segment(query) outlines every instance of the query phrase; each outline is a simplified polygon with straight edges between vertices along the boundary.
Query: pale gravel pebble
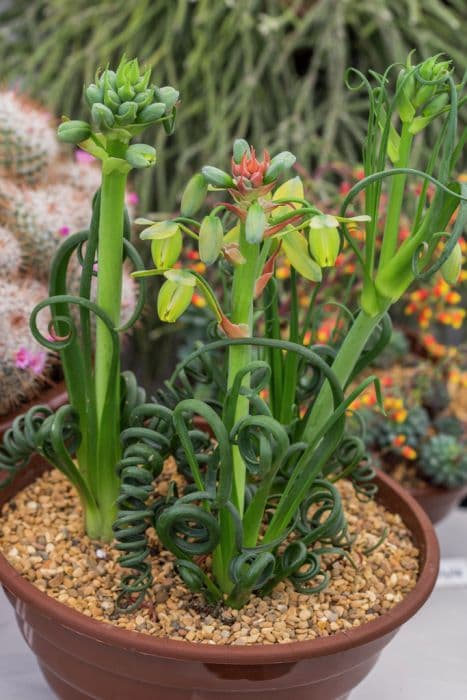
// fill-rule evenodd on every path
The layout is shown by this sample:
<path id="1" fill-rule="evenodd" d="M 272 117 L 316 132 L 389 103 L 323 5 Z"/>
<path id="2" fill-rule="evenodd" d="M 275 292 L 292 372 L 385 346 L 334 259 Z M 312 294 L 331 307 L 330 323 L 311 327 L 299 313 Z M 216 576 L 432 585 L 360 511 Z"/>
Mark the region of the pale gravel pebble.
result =
<path id="1" fill-rule="evenodd" d="M 51 470 L 25 489 L 3 508 L 0 526 L 0 547 L 11 564 L 23 575 L 48 595 L 96 620 L 159 637 L 227 645 L 280 644 L 298 640 L 308 640 L 346 630 L 376 618 L 400 602 L 416 583 L 418 572 L 418 552 L 400 516 L 388 512 L 376 502 L 363 503 L 357 499 L 349 482 L 339 483 L 351 534 L 358 533 L 351 555 L 359 566 L 356 572 L 346 559 L 327 558 L 332 580 L 326 590 L 311 597 L 295 591 L 290 583 L 281 582 L 269 598 L 253 597 L 242 610 L 210 608 L 199 595 L 190 594 L 173 572 L 173 555 L 158 548 L 153 531 L 151 545 L 158 549 L 153 561 L 154 587 L 143 608 L 125 616 L 116 614 L 114 606 L 121 570 L 116 561 L 118 554 L 110 545 L 97 546 L 82 534 L 82 513 L 77 497 L 71 486 L 57 470 Z M 385 526 L 389 536 L 377 550 L 366 556 L 362 552 L 377 542 Z"/>

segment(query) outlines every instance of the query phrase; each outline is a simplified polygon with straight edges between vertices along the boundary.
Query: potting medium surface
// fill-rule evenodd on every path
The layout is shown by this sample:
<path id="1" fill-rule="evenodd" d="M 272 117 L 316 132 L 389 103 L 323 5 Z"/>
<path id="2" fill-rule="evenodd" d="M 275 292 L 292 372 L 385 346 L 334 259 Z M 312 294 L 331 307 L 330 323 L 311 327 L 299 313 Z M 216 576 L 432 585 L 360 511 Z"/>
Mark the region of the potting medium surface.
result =
<path id="1" fill-rule="evenodd" d="M 352 700 L 418 700 L 438 700 L 443 697 L 453 700 L 464 700 L 467 695 L 467 666 L 465 662 L 465 651 L 467 644 L 467 583 L 455 579 L 452 586 L 444 580 L 444 586 L 436 587 L 430 599 L 414 618 L 405 624 L 382 655 L 374 670 L 370 674 L 352 694 Z M 28 649 L 17 628 L 12 609 L 0 590 L 0 700 L 54 700 L 54 696 L 48 688 L 38 668 L 34 657 Z M 467 560 L 467 509 L 457 509 L 437 529 L 440 539 L 443 559 L 457 557 L 460 561 Z"/>

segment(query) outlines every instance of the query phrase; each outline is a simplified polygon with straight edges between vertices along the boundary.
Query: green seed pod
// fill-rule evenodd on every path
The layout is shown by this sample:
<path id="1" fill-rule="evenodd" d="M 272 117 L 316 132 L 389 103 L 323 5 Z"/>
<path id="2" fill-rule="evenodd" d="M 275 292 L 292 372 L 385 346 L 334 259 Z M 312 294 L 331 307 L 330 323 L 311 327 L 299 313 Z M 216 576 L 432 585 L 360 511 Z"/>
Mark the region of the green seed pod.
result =
<path id="1" fill-rule="evenodd" d="M 251 244 L 257 244 L 262 241 L 267 221 L 265 213 L 258 201 L 255 201 L 248 209 L 245 226 L 245 232 L 246 240 Z"/>
<path id="2" fill-rule="evenodd" d="M 443 278 L 448 284 L 453 285 L 458 281 L 462 267 L 462 251 L 459 242 L 457 242 L 450 255 L 441 267 L 441 273 Z"/>
<path id="3" fill-rule="evenodd" d="M 157 304 L 158 315 L 161 320 L 170 323 L 175 323 L 188 307 L 191 301 L 196 283 L 196 279 L 192 274 L 182 270 L 170 270 L 165 273 L 166 280 L 163 284 L 159 292 Z"/>
<path id="4" fill-rule="evenodd" d="M 235 139 L 233 147 L 233 159 L 236 164 L 240 163 L 244 154 L 250 155 L 250 149 L 249 145 L 246 140 L 242 139 Z"/>
<path id="5" fill-rule="evenodd" d="M 136 168 L 145 168 L 154 165 L 156 161 L 156 150 L 152 147 L 146 144 L 134 144 L 129 146 L 125 153 L 125 160 L 131 165 Z"/>
<path id="6" fill-rule="evenodd" d="M 272 158 L 271 163 L 265 174 L 264 181 L 267 184 L 272 182 L 282 175 L 285 171 L 289 169 L 294 165 L 296 158 L 293 154 L 287 151 L 285 151 L 278 154 Z"/>
<path id="7" fill-rule="evenodd" d="M 63 142 L 68 143 L 77 144 L 89 138 L 91 134 L 91 127 L 87 122 L 79 120 L 71 120 L 60 123 L 57 132 L 58 139 Z"/>
<path id="8" fill-rule="evenodd" d="M 217 187 L 225 188 L 229 187 L 233 187 L 235 184 L 231 176 L 227 173 L 218 168 L 210 166 L 204 166 L 202 169 L 202 174 L 208 183 Z"/>
<path id="9" fill-rule="evenodd" d="M 161 269 L 171 268 L 176 263 L 182 250 L 183 242 L 181 231 L 177 228 L 175 234 L 167 238 L 161 239 L 155 239 L 151 241 L 151 255 L 156 268 Z"/>
<path id="10" fill-rule="evenodd" d="M 190 217 L 197 213 L 201 207 L 206 197 L 207 191 L 207 184 L 206 180 L 202 174 L 198 173 L 191 177 L 186 186 L 181 199 L 181 212 L 182 216 Z"/>
<path id="11" fill-rule="evenodd" d="M 179 98 L 179 91 L 170 86 L 165 86 L 160 88 L 155 88 L 155 96 L 158 101 L 162 102 L 166 105 L 166 109 L 167 113 L 174 107 L 177 102 Z"/>
<path id="12" fill-rule="evenodd" d="M 207 265 L 213 264 L 217 259 L 221 251 L 223 240 L 223 229 L 221 220 L 216 215 L 210 215 L 203 218 L 201 225 L 199 235 L 199 249 L 200 259 Z"/>
<path id="13" fill-rule="evenodd" d="M 95 84 L 91 84 L 85 89 L 85 94 L 86 100 L 90 108 L 92 108 L 93 104 L 103 101 L 104 97 L 104 90 L 100 87 Z"/>
<path id="14" fill-rule="evenodd" d="M 334 265 L 340 250 L 340 238 L 338 230 L 338 222 L 333 216 L 327 215 L 316 215 L 310 220 L 309 243 L 310 251 L 313 257 L 322 268 L 335 266 Z"/>
<path id="15" fill-rule="evenodd" d="M 103 130 L 114 127 L 115 120 L 114 116 L 112 112 L 108 107 L 101 103 L 95 103 L 92 107 L 91 113 L 93 119 L 96 123 L 98 127 Z"/>
<path id="16" fill-rule="evenodd" d="M 166 108 L 165 104 L 161 102 L 156 102 L 145 107 L 139 112 L 138 117 L 138 122 L 143 123 L 149 123 L 155 121 L 160 118 L 165 114 Z"/>

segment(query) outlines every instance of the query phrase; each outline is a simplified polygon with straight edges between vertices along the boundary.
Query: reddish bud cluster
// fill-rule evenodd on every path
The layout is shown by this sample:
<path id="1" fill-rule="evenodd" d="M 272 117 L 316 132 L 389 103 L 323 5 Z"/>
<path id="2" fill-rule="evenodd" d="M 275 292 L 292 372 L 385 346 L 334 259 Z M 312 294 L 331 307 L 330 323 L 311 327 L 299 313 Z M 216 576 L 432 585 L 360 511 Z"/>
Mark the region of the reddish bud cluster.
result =
<path id="1" fill-rule="evenodd" d="M 263 183 L 264 176 L 271 163 L 271 159 L 268 150 L 263 150 L 263 161 L 258 160 L 254 148 L 250 147 L 249 151 L 245 152 L 242 157 L 240 163 L 236 163 L 232 158 L 232 173 L 240 190 L 244 187 L 249 185 L 255 188 L 261 186 Z"/>

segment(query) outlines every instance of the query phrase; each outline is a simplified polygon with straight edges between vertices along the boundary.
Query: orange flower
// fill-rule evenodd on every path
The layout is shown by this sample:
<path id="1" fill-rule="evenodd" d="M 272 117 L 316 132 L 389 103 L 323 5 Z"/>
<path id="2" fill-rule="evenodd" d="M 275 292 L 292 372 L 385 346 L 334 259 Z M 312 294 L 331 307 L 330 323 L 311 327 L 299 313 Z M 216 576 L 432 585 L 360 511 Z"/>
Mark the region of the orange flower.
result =
<path id="1" fill-rule="evenodd" d="M 401 455 L 406 459 L 411 460 L 415 460 L 417 457 L 417 452 L 411 447 L 407 445 L 406 445 L 402 447 L 401 451 Z"/>

